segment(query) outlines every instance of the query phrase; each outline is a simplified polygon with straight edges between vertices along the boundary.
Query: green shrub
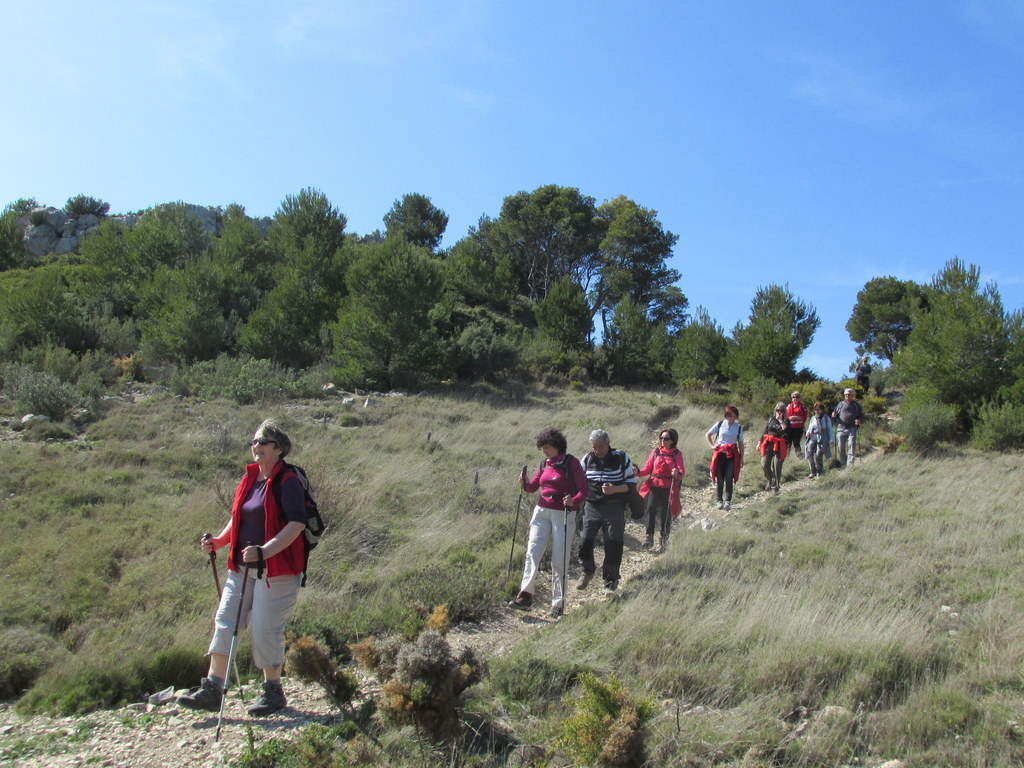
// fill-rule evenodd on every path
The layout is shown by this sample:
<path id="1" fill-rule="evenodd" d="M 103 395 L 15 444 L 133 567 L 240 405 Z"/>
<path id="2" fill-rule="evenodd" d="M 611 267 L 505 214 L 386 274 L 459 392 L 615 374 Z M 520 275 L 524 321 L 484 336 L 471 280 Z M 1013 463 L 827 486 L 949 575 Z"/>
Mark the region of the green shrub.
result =
<path id="1" fill-rule="evenodd" d="M 106 202 L 84 194 L 79 194 L 68 199 L 63 208 L 64 212 L 70 217 L 77 218 L 83 215 L 91 214 L 101 218 L 107 215 L 110 209 L 110 204 Z"/>
<path id="2" fill-rule="evenodd" d="M 258 745 L 253 728 L 247 725 L 245 749 L 229 764 L 234 768 L 338 768 L 351 764 L 344 760 L 339 748 L 345 731 L 344 724 L 330 729 L 318 724 L 312 724 L 302 729 L 295 738 L 290 740 L 282 737 L 273 737 Z"/>
<path id="3" fill-rule="evenodd" d="M 1024 449 L 1024 405 L 1009 403 L 1000 406 L 990 402 L 982 405 L 979 409 L 972 433 L 972 441 L 975 446 L 983 450 L 1003 452 Z"/>
<path id="4" fill-rule="evenodd" d="M 934 401 L 930 401 L 903 407 L 900 431 L 906 438 L 907 444 L 912 448 L 919 451 L 926 451 L 935 447 L 938 443 L 951 441 L 956 436 L 957 412 L 955 407 Z"/>
<path id="5" fill-rule="evenodd" d="M 84 714 L 99 709 L 114 708 L 136 699 L 144 692 L 141 688 L 137 670 L 118 667 L 106 669 L 83 669 L 43 689 L 37 686 L 30 690 L 17 704 L 18 711 L 26 714 L 44 712 L 64 716 Z"/>
<path id="6" fill-rule="evenodd" d="M 575 712 L 561 723 L 561 739 L 578 765 L 594 765 L 625 768 L 644 765 L 646 757 L 646 724 L 655 712 L 653 702 L 644 698 L 635 698 L 612 677 L 606 684 L 590 673 L 585 673 L 580 680 L 583 690 L 575 705 Z"/>
<path id="7" fill-rule="evenodd" d="M 30 442 L 44 442 L 48 440 L 70 440 L 76 438 L 76 433 L 65 424 L 43 421 L 32 421 L 22 432 L 24 439 Z"/>
<path id="8" fill-rule="evenodd" d="M 24 413 L 44 414 L 54 421 L 62 421 L 74 407 L 81 405 L 82 399 L 81 393 L 72 385 L 60 381 L 57 377 L 50 374 L 37 372 L 24 365 L 18 364 L 8 364 L 2 368 L 3 389 L 6 396 L 10 398 L 19 412 Z"/>
<path id="9" fill-rule="evenodd" d="M 29 215 L 29 220 L 32 225 L 39 226 L 47 223 L 49 214 L 48 209 L 41 207 L 32 210 Z"/>
<path id="10" fill-rule="evenodd" d="M 176 394 L 195 395 L 208 399 L 229 399 L 241 405 L 299 397 L 312 397 L 318 394 L 314 381 L 319 372 L 315 368 L 300 372 L 291 370 L 269 360 L 246 357 L 234 357 L 223 353 L 215 359 L 176 367 L 171 373 L 166 383 Z"/>
<path id="11" fill-rule="evenodd" d="M 9 699 L 19 696 L 34 684 L 35 680 L 51 665 L 54 648 L 54 642 L 46 636 L 30 629 L 19 627 L 11 627 L 0 631 L 0 699 Z"/>
<path id="12" fill-rule="evenodd" d="M 540 704 L 556 701 L 575 685 L 580 676 L 587 671 L 583 665 L 568 663 L 561 666 L 543 658 L 526 657 L 524 653 L 514 653 L 499 657 L 491 664 L 490 685 L 502 695 L 515 702 L 534 707 Z"/>
<path id="13" fill-rule="evenodd" d="M 789 403 L 791 393 L 798 390 L 801 394 L 801 400 L 807 407 L 809 412 L 815 402 L 822 402 L 829 413 L 843 397 L 843 387 L 835 383 L 819 379 L 806 383 L 793 383 L 779 390 L 779 400 Z"/>

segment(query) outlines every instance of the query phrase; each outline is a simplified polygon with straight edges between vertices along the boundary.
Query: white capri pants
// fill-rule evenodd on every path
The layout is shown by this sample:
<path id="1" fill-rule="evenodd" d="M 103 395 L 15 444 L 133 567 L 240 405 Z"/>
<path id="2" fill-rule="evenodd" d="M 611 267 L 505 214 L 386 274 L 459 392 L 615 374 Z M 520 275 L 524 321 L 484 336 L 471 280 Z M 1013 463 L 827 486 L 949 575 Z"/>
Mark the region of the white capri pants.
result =
<path id="1" fill-rule="evenodd" d="M 261 670 L 283 666 L 285 647 L 285 626 L 294 609 L 302 575 L 286 575 L 256 580 L 255 569 L 242 568 L 241 572 L 229 571 L 215 619 L 214 631 L 208 653 L 228 655 L 238 612 L 238 599 L 243 581 L 243 573 L 247 579 L 238 631 L 251 624 L 250 630 L 255 665 Z"/>
<path id="2" fill-rule="evenodd" d="M 536 506 L 530 522 L 529 535 L 523 576 L 520 591 L 534 594 L 536 577 L 542 557 L 550 538 L 552 545 L 552 606 L 563 606 L 562 581 L 567 569 L 567 555 L 565 523 L 565 512 Z M 569 513 L 569 536 L 572 536 L 575 523 L 575 514 Z"/>

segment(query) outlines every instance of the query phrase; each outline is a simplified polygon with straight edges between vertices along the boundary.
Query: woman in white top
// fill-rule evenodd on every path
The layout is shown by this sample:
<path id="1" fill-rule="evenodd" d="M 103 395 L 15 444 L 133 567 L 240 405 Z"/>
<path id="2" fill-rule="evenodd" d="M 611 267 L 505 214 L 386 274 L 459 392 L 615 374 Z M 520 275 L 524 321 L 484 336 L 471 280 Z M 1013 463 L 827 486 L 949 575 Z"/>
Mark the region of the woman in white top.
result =
<path id="1" fill-rule="evenodd" d="M 731 502 L 734 483 L 738 478 L 743 461 L 743 446 L 742 427 L 738 422 L 738 408 L 734 405 L 728 405 L 724 410 L 723 418 L 709 429 L 706 434 L 706 441 L 713 451 L 710 468 L 711 477 L 716 483 L 716 508 L 730 510 Z"/>

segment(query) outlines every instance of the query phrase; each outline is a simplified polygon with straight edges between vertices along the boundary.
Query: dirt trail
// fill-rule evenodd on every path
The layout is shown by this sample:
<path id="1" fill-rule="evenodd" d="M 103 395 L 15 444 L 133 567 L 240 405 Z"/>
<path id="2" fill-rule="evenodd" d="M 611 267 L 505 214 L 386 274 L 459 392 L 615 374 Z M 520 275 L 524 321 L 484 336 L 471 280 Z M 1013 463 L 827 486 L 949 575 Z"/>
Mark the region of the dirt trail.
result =
<path id="1" fill-rule="evenodd" d="M 248 717 L 245 711 L 256 695 L 249 691 L 247 703 L 232 694 L 227 704 L 220 742 L 214 743 L 217 714 L 195 713 L 170 704 L 148 710 L 145 705 L 134 705 L 118 710 L 66 718 L 36 717 L 25 720 L 14 715 L 11 702 L 0 703 L 0 761 L 24 768 L 77 768 L 84 765 L 124 768 L 161 768 L 182 765 L 198 768 L 224 766 L 245 751 L 250 724 L 258 744 L 269 736 L 282 735 L 312 723 L 332 724 L 341 718 L 317 687 L 286 680 L 289 708 L 260 722 Z M 548 616 L 550 572 L 540 573 L 533 610 L 523 613 L 504 608 L 483 622 L 462 624 L 453 628 L 448 637 L 453 647 L 475 646 L 486 659 L 501 655 L 528 634 L 556 621 Z M 771 495 L 762 491 L 735 501 L 731 511 L 715 510 L 712 487 L 682 489 L 682 516 L 676 520 L 672 538 L 678 538 L 690 526 L 699 531 L 708 519 L 720 524 Z M 621 571 L 623 585 L 645 571 L 661 555 L 641 547 L 646 531 L 639 521 L 627 523 L 626 544 Z M 578 565 L 570 570 L 566 617 L 583 604 L 606 599 L 599 577 L 584 591 L 577 590 Z M 750 463 L 740 481 L 744 488 L 761 481 L 760 466 Z M 803 479 L 782 484 L 783 495 L 815 481 Z M 518 579 L 522 549 L 517 545 L 516 570 L 508 582 Z"/>

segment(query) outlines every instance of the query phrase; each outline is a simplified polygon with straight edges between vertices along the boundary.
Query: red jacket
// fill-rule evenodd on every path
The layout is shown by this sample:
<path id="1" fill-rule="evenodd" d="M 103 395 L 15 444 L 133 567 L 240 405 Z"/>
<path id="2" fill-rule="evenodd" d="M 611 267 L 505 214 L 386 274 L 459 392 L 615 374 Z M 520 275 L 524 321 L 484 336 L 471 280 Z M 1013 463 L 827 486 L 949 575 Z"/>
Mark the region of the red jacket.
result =
<path id="1" fill-rule="evenodd" d="M 796 403 L 790 402 L 786 409 L 786 415 L 789 420 L 790 426 L 796 428 L 803 429 L 808 416 L 808 408 L 802 403 Z"/>
<path id="2" fill-rule="evenodd" d="M 230 570 L 238 570 L 234 557 L 236 546 L 236 536 L 241 524 L 241 508 L 259 474 L 259 464 L 254 463 L 247 465 L 245 474 L 237 487 L 231 514 L 231 525 L 228 555 L 228 566 Z M 268 578 L 284 575 L 298 575 L 303 572 L 305 553 L 303 536 L 299 535 L 286 549 L 266 560 L 266 573 Z M 271 539 L 284 528 L 287 522 L 272 491 L 272 484 L 279 473 L 283 470 L 284 462 L 279 461 L 272 469 L 266 485 L 264 500 L 265 524 L 265 542 Z"/>
<path id="3" fill-rule="evenodd" d="M 650 493 L 650 487 L 669 488 L 669 510 L 673 518 L 680 516 L 681 508 L 680 491 L 681 479 L 685 474 L 685 469 L 682 452 L 677 448 L 667 452 L 662 452 L 659 448 L 655 448 L 638 474 L 642 476 L 648 476 L 641 485 L 637 492 L 644 498 Z M 671 473 L 674 466 L 679 470 L 678 479 L 673 479 Z"/>

